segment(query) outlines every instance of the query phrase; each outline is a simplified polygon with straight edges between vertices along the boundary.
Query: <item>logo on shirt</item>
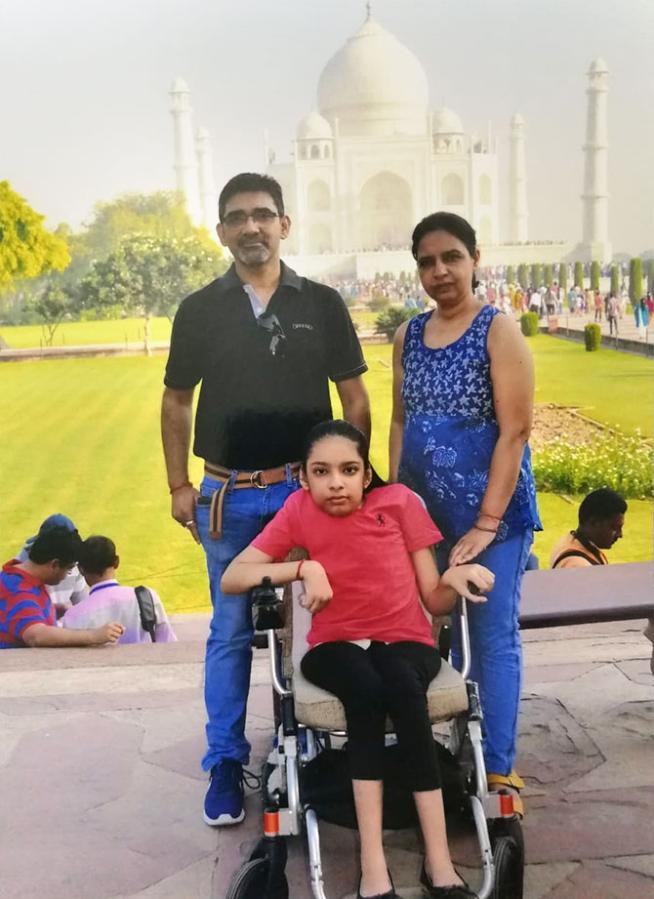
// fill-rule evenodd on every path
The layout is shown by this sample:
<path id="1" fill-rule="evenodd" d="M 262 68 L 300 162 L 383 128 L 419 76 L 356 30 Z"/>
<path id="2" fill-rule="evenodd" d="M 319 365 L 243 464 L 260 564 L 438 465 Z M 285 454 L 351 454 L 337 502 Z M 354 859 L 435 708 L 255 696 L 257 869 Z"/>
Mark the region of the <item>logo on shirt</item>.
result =
<path id="1" fill-rule="evenodd" d="M 381 513 L 377 513 L 376 516 L 376 522 L 379 527 L 384 527 L 386 523 L 385 516 Z"/>
<path id="2" fill-rule="evenodd" d="M 304 329 L 310 331 L 314 331 L 314 326 L 309 323 L 292 323 L 292 329 Z"/>

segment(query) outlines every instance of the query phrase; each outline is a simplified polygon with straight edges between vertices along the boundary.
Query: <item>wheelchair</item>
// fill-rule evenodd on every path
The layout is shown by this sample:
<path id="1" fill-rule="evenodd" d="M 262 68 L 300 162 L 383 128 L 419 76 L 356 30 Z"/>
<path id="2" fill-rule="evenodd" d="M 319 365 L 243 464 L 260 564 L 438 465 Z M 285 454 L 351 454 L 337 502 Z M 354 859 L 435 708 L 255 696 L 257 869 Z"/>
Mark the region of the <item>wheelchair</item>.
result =
<path id="1" fill-rule="evenodd" d="M 321 860 L 319 819 L 357 828 L 346 758 L 346 725 L 343 707 L 337 698 L 305 680 L 298 664 L 305 650 L 310 616 L 299 604 L 301 584 L 295 583 L 282 590 L 274 588 L 267 578 L 251 592 L 255 631 L 254 646 L 268 647 L 276 733 L 273 748 L 262 771 L 263 835 L 247 860 L 232 876 L 225 899 L 289 899 L 285 870 L 288 838 L 305 838 L 307 843 L 309 887 L 314 899 L 327 899 Z M 482 883 L 474 888 L 479 899 L 523 899 L 524 844 L 520 820 L 513 807 L 513 794 L 488 791 L 482 748 L 482 715 L 477 684 L 469 680 L 470 647 L 466 600 L 459 598 L 464 669 L 459 674 L 445 660 L 426 693 L 431 724 L 450 722 L 446 748 L 437 740 L 441 761 L 449 759 L 457 784 L 450 797 L 444 780 L 443 790 L 446 813 L 456 812 L 466 824 L 474 824 L 481 859 Z M 415 824 L 412 795 L 398 790 L 403 801 L 389 814 L 384 806 L 384 827 L 394 829 Z M 389 777 L 384 777 L 385 802 L 393 776 L 391 766 Z M 388 752 L 392 754 L 393 736 L 387 736 Z M 393 732 L 388 720 L 387 731 Z"/>

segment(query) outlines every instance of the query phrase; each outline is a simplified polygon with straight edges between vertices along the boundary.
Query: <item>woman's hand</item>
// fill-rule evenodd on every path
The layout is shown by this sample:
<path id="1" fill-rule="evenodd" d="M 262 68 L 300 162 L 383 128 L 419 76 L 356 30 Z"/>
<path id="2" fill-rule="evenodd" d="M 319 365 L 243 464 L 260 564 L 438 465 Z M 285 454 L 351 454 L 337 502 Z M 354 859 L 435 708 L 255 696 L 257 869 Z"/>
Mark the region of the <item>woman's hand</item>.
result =
<path id="1" fill-rule="evenodd" d="M 450 566 L 454 566 L 469 563 L 488 547 L 495 537 L 497 532 L 483 530 L 473 527 L 467 533 L 463 535 L 451 550 L 448 561 Z"/>
<path id="2" fill-rule="evenodd" d="M 302 565 L 301 574 L 304 590 L 304 595 L 301 601 L 301 605 L 313 614 L 318 612 L 331 600 L 333 592 L 325 571 L 320 563 L 314 560 L 308 560 Z"/>
<path id="3" fill-rule="evenodd" d="M 494 585 L 495 577 L 492 571 L 481 565 L 473 563 L 448 568 L 442 576 L 442 583 L 452 588 L 460 595 L 473 602 L 486 602 L 486 593 L 491 591 Z M 470 584 L 474 585 L 479 592 L 474 594 L 470 589 Z"/>

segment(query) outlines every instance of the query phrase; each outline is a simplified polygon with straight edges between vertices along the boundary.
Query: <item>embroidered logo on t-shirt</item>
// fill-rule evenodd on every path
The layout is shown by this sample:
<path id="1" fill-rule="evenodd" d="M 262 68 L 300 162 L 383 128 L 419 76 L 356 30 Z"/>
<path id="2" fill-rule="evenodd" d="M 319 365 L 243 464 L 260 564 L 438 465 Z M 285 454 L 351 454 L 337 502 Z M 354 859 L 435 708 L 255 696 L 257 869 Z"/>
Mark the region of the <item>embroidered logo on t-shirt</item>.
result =
<path id="1" fill-rule="evenodd" d="M 292 323 L 292 329 L 305 329 L 310 331 L 314 331 L 314 326 L 309 323 Z"/>
<path id="2" fill-rule="evenodd" d="M 377 525 L 381 527 L 385 526 L 386 523 L 384 515 L 381 513 L 377 513 L 376 516 L 376 521 Z"/>

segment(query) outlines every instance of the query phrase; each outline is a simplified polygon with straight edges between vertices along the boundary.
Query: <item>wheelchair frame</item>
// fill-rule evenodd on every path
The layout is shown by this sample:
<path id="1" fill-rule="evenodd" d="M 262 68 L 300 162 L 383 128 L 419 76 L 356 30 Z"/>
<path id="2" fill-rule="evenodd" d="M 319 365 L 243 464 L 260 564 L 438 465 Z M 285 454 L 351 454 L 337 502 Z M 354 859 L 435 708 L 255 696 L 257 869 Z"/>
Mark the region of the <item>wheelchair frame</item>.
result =
<path id="1" fill-rule="evenodd" d="M 263 636 L 269 652 L 270 676 L 274 693 L 278 699 L 278 721 L 276 746 L 269 755 L 264 793 L 268 800 L 263 812 L 263 839 L 259 841 L 250 858 L 234 875 L 225 899 L 288 899 L 288 888 L 284 872 L 287 854 L 285 841 L 287 837 L 299 836 L 306 830 L 309 859 L 309 877 L 313 899 L 327 899 L 322 868 L 318 816 L 315 809 L 302 799 L 301 769 L 322 751 L 316 733 L 345 738 L 345 731 L 317 731 L 298 722 L 295 716 L 293 692 L 281 674 L 281 644 L 276 632 L 284 624 L 278 612 L 282 602 L 269 582 L 252 592 L 258 636 Z M 469 680 L 471 656 L 466 599 L 460 598 L 461 632 L 463 660 L 462 678 L 465 682 L 468 699 L 468 710 L 450 719 L 449 749 L 464 774 L 466 797 L 475 826 L 482 863 L 483 881 L 477 892 L 478 899 L 523 899 L 524 846 L 520 821 L 514 810 L 512 793 L 488 791 L 482 747 L 482 714 L 477 683 Z"/>

